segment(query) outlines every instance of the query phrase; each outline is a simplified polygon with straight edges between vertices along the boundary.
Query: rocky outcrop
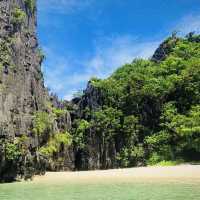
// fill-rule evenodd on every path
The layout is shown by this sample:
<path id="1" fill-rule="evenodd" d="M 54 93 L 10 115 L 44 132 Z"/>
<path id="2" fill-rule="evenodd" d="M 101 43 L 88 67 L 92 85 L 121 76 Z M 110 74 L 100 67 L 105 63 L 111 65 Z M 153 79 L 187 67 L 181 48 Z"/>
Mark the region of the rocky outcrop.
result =
<path id="1" fill-rule="evenodd" d="M 1 72 L 0 75 L 0 139 L 4 142 L 2 147 L 1 156 L 0 179 L 11 179 L 16 176 L 17 172 L 16 167 L 19 163 L 13 163 L 13 161 L 6 162 L 5 153 L 6 155 L 6 143 L 10 144 L 15 142 L 16 138 L 20 137 L 23 135 L 30 137 L 31 133 L 33 113 L 36 111 L 44 109 L 44 104 L 47 98 L 47 93 L 43 83 L 43 79 L 40 66 L 42 59 L 41 55 L 39 53 L 38 44 L 35 31 L 36 23 L 36 18 L 35 14 L 36 8 L 31 9 L 23 0 L 2 0 L 0 3 L 0 46 L 1 50 L 0 67 Z M 35 154 L 34 156 L 30 155 L 34 153 L 34 149 L 38 147 L 38 142 L 36 138 L 32 137 L 31 138 L 28 145 L 30 150 L 26 159 L 30 158 L 29 160 L 34 163 L 33 159 L 37 159 Z"/>
<path id="2" fill-rule="evenodd" d="M 0 144 L 0 181 L 8 181 L 13 179 L 18 175 L 26 176 L 28 177 L 35 173 L 39 173 L 45 170 L 45 165 L 49 163 L 44 156 L 43 158 L 37 150 L 48 141 L 49 136 L 45 136 L 42 140 L 37 134 L 33 134 L 33 120 L 35 112 L 49 112 L 47 103 L 52 101 L 51 100 L 45 87 L 44 86 L 43 75 L 41 71 L 41 65 L 43 58 L 42 52 L 38 46 L 38 42 L 36 34 L 36 4 L 35 0 L 1 0 L 0 3 Z M 70 129 L 70 117 L 68 112 L 53 122 L 53 129 L 57 132 L 60 130 L 66 130 Z M 17 155 L 19 146 L 23 146 L 26 150 L 26 154 L 20 155 L 22 156 Z M 72 156 L 65 147 L 62 149 L 70 155 L 65 159 L 70 160 Z M 24 139 L 23 145 L 18 142 Z M 61 105 L 56 105 L 54 106 L 58 107 Z M 67 167 L 70 168 L 71 164 Z"/>
<path id="3" fill-rule="evenodd" d="M 86 138 L 85 144 L 88 144 L 82 149 L 81 149 L 75 145 L 74 148 L 74 154 L 75 156 L 74 161 L 74 165 L 76 170 L 88 170 L 105 169 L 109 169 L 117 167 L 116 157 L 117 151 L 117 137 L 116 140 L 111 139 L 111 140 L 105 143 L 103 142 L 101 137 L 97 134 L 95 130 L 91 127 L 86 131 L 85 140 Z M 101 109 L 104 104 L 104 98 L 103 93 L 100 88 L 94 86 L 92 82 L 93 81 L 89 81 L 87 86 L 83 93 L 83 97 L 78 97 L 72 100 L 73 107 L 73 111 L 71 114 L 73 122 L 77 120 L 82 119 L 89 121 L 91 121 L 92 113 Z"/>
<path id="4" fill-rule="evenodd" d="M 1 82 L 0 89 L 1 87 L 0 98 L 0 115 L 1 133 L 12 138 L 25 133 L 30 129 L 32 121 L 32 116 L 35 111 L 44 109 L 44 104 L 47 97 L 47 93 L 43 83 L 43 79 L 40 66 L 42 59 L 39 53 L 38 44 L 35 31 L 36 22 L 35 11 L 32 14 L 25 5 L 23 0 L 16 1 L 0 1 L 1 17 L 0 25 L 1 29 L 0 34 L 1 54 L 6 54 L 5 57 L 0 60 L 1 64 Z M 17 9 L 22 19 L 14 19 Z M 14 23 L 13 20 L 24 20 L 18 22 Z M 7 52 L 4 52 L 6 47 Z"/>
<path id="5" fill-rule="evenodd" d="M 152 61 L 157 62 L 163 61 L 172 51 L 174 47 L 175 47 L 178 40 L 179 39 L 175 36 L 177 35 L 172 35 L 172 37 L 170 37 L 162 43 L 160 45 L 156 50 L 151 59 Z"/>
<path id="6" fill-rule="evenodd" d="M 84 94 L 80 97 L 73 98 L 71 102 L 73 106 L 73 110 L 76 112 L 72 114 L 73 118 L 75 113 L 75 118 L 87 118 L 87 110 L 94 111 L 99 109 L 103 104 L 103 97 L 100 89 L 99 89 L 93 85 L 91 81 L 89 81 L 87 86 L 83 93 Z"/>

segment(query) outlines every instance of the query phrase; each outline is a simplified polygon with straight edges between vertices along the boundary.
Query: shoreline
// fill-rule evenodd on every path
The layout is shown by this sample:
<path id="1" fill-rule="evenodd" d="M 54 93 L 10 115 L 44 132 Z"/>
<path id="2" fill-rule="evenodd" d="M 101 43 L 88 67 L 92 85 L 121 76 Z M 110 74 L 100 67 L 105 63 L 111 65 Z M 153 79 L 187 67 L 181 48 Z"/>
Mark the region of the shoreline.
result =
<path id="1" fill-rule="evenodd" d="M 149 167 L 140 167 L 136 168 L 118 169 L 103 170 L 89 171 L 65 172 L 48 172 L 43 176 L 37 176 L 33 178 L 33 183 L 56 183 L 54 184 L 65 183 L 108 183 L 117 182 L 121 183 L 136 182 L 154 182 L 158 181 L 179 182 L 200 182 L 200 165 L 195 165 L 186 164 L 182 165 L 173 166 L 165 167 L 161 167 L 157 166 Z"/>

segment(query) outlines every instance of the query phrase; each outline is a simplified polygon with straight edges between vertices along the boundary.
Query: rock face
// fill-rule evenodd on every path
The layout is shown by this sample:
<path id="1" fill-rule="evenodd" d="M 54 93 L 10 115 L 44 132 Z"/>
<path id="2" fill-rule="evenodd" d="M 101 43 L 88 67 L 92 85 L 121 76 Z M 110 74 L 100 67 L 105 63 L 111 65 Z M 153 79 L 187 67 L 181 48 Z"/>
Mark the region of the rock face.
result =
<path id="1" fill-rule="evenodd" d="M 75 161 L 74 165 L 75 165 L 76 170 L 88 170 L 105 169 L 109 169 L 118 167 L 115 159 L 117 151 L 117 144 L 118 144 L 117 140 L 111 140 L 108 142 L 104 143 L 93 128 L 89 128 L 86 134 L 85 138 L 87 138 L 85 142 L 87 145 L 82 149 L 76 148 L 76 144 L 74 149 Z M 75 112 L 75 117 L 72 117 L 73 121 L 77 119 L 84 119 L 90 121 L 90 116 L 91 117 L 89 113 L 97 111 L 103 107 L 104 103 L 104 99 L 103 95 L 99 89 L 93 86 L 93 84 L 89 81 L 86 89 L 82 97 L 78 99 L 77 97 L 71 101 L 76 105 Z"/>
<path id="2" fill-rule="evenodd" d="M 77 113 L 79 118 L 83 118 L 84 116 L 84 111 L 86 107 L 91 110 L 93 110 L 93 111 L 97 109 L 103 105 L 103 100 L 101 95 L 101 91 L 94 87 L 91 83 L 92 82 L 88 82 L 88 84 L 84 92 L 84 94 L 80 99 L 76 99 L 72 100 L 74 104 L 78 105 L 78 111 Z"/>
<path id="3" fill-rule="evenodd" d="M 175 35 L 172 35 L 172 37 L 170 37 L 162 43 L 160 45 L 156 50 L 151 60 L 157 62 L 163 61 L 169 54 L 172 50 L 174 46 L 175 48 L 176 43 L 178 40 Z"/>
<path id="4" fill-rule="evenodd" d="M 42 61 L 42 56 L 39 51 L 37 38 L 36 35 L 36 8 L 30 6 L 27 2 L 29 1 L 19 0 L 0 0 L 0 48 L 1 52 L 0 63 L 0 133 L 0 139 L 12 142 L 18 137 L 25 135 L 30 138 L 31 138 L 28 145 L 31 159 L 36 159 L 35 149 L 38 147 L 38 141 L 35 137 L 31 137 L 32 122 L 33 118 L 33 113 L 39 110 L 43 110 L 45 108 L 44 104 L 48 97 L 46 90 L 44 87 L 40 65 Z M 5 162 L 5 149 L 2 145 L 2 151 L 0 161 L 1 164 L 0 169 L 0 179 L 11 179 L 17 175 L 16 169 L 9 169 L 11 168 L 15 168 L 15 164 Z"/>
<path id="5" fill-rule="evenodd" d="M 36 135 L 33 134 L 33 123 L 34 113 L 39 112 L 49 112 L 46 104 L 51 100 L 44 86 L 43 77 L 41 70 L 41 65 L 43 58 L 41 51 L 38 46 L 38 43 L 36 35 L 36 4 L 35 0 L 1 0 L 0 3 L 0 181 L 8 181 L 14 179 L 18 174 L 23 175 L 25 174 L 23 168 L 29 171 L 27 174 L 39 173 L 45 169 L 45 160 L 39 154 L 37 150 L 43 145 L 48 142 L 49 136 L 47 136 L 42 139 Z M 53 122 L 52 129 L 57 132 L 60 130 L 68 130 L 70 127 L 70 117 L 68 112 L 63 116 L 61 116 Z M 26 155 L 19 158 L 17 154 L 16 143 L 18 144 L 24 137 L 27 141 L 23 143 L 22 147 L 26 148 Z M 65 160 L 67 168 L 71 168 L 72 167 L 70 159 L 73 159 L 71 153 L 63 147 L 62 155 L 65 150 L 66 152 Z"/>
<path id="6" fill-rule="evenodd" d="M 0 128 L 1 126 L 0 134 L 10 138 L 26 133 L 28 129 L 30 129 L 32 121 L 32 116 L 35 111 L 44 109 L 44 104 L 47 94 L 44 87 L 40 64 L 42 60 L 41 56 L 39 53 L 38 44 L 35 31 L 36 22 L 35 11 L 31 12 L 28 7 L 26 7 L 23 0 L 14 1 L 8 0 L 4 1 L 0 1 L 0 9 L 1 13 L 0 26 L 1 27 L 0 38 L 1 51 L 3 51 L 4 45 L 8 52 L 0 52 L 2 53 L 8 54 L 0 60 L 1 64 L 1 72 L 0 76 L 1 82 L 0 86 L 1 90 L 0 95 Z M 21 13 L 25 15 L 22 23 L 16 24 L 12 21 L 15 14 L 17 8 Z M 6 60 L 5 57 L 8 57 Z"/>

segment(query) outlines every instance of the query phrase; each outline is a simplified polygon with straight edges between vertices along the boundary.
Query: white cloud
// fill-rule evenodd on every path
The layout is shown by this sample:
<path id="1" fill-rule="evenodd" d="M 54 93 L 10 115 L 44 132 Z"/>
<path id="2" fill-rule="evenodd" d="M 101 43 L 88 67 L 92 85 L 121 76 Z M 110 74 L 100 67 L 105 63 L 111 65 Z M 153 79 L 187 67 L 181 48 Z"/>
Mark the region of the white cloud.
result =
<path id="1" fill-rule="evenodd" d="M 96 43 L 96 51 L 93 57 L 89 59 L 87 65 L 92 69 L 102 78 L 111 74 L 115 69 L 124 64 L 132 62 L 134 58 L 148 58 L 152 56 L 154 51 L 158 46 L 159 42 L 157 41 L 148 42 L 142 41 L 134 37 L 128 36 L 120 36 L 116 37 L 101 39 L 101 41 Z"/>
<path id="2" fill-rule="evenodd" d="M 199 33 L 200 33 L 200 15 L 190 14 L 191 15 L 186 15 L 186 16 L 182 18 L 175 28 L 176 30 L 180 31 L 181 34 L 185 35 L 189 33 L 190 32 L 196 31 L 194 32 Z"/>
<path id="3" fill-rule="evenodd" d="M 67 91 L 69 92 L 65 95 L 64 95 L 63 99 L 66 100 L 70 101 L 73 97 L 73 95 L 78 91 L 74 89 L 75 90 Z"/>
<path id="4" fill-rule="evenodd" d="M 75 61 L 76 59 L 65 57 L 58 55 L 54 52 L 48 48 L 44 48 L 47 56 L 48 60 L 43 68 L 44 68 L 46 84 L 54 93 L 60 94 L 59 96 L 66 100 L 70 100 L 73 96 L 74 93 L 78 90 L 85 88 L 88 81 L 91 77 L 95 77 L 104 78 L 108 77 L 118 67 L 126 63 L 132 62 L 133 58 L 149 58 L 153 53 L 157 46 L 158 46 L 159 42 L 155 41 L 149 42 L 141 42 L 135 38 L 128 36 L 119 36 L 117 37 L 107 38 L 103 38 L 95 43 L 95 51 L 94 55 L 80 62 Z M 81 68 L 81 72 L 73 69 Z"/>

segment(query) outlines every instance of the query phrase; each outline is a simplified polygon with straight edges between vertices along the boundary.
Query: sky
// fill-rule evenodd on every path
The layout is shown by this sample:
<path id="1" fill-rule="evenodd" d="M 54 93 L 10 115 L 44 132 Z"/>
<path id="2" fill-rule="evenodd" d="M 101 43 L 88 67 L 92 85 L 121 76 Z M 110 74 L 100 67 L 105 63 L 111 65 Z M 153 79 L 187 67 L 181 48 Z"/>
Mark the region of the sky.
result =
<path id="1" fill-rule="evenodd" d="M 174 31 L 178 31 L 180 35 L 185 35 L 191 31 L 200 32 L 200 0 L 38 0 L 38 34 L 40 45 L 46 56 L 42 69 L 44 73 L 45 85 L 49 88 L 51 92 L 56 93 L 60 99 L 70 100 L 76 92 L 85 89 L 88 81 L 91 77 L 105 78 L 112 74 L 117 68 L 126 63 L 130 63 L 135 58 L 150 58 L 160 43 Z"/>

